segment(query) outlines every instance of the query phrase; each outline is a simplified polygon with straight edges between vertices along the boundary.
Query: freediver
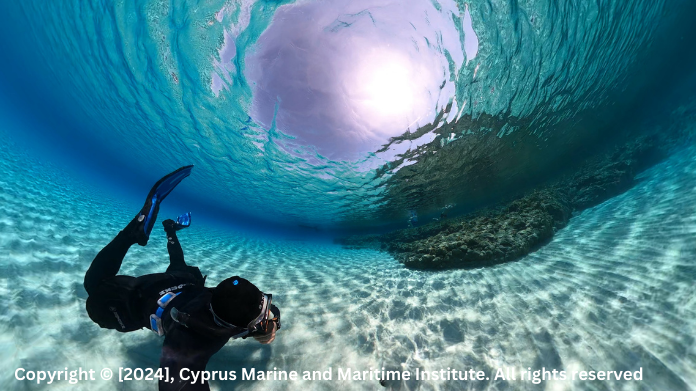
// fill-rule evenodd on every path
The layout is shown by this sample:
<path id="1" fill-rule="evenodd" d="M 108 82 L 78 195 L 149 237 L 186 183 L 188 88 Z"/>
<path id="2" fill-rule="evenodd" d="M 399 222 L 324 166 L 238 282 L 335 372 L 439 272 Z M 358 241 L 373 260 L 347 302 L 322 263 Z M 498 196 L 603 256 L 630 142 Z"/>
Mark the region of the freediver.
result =
<path id="1" fill-rule="evenodd" d="M 193 166 L 185 166 L 166 176 L 156 183 L 150 192 L 143 208 L 131 222 L 107 245 L 98 253 L 85 275 L 84 286 L 88 294 L 86 307 L 89 317 L 102 328 L 130 332 L 147 327 L 164 339 L 159 368 L 169 368 L 169 379 L 160 377 L 158 390 L 210 390 L 207 382 L 193 384 L 180 378 L 180 370 L 186 368 L 192 372 L 204 370 L 211 356 L 220 350 L 231 339 L 252 337 L 262 344 L 271 344 L 280 325 L 280 310 L 271 303 L 272 295 L 264 293 L 246 279 L 236 276 L 225 279 L 214 288 L 204 287 L 205 279 L 198 267 L 187 266 L 176 232 L 191 225 L 190 212 L 181 216 L 176 221 L 169 219 L 163 222 L 170 262 L 166 272 L 136 277 L 117 274 L 128 250 L 133 244 L 146 245 L 155 222 L 160 204 L 171 191 L 185 178 L 190 175 Z"/>

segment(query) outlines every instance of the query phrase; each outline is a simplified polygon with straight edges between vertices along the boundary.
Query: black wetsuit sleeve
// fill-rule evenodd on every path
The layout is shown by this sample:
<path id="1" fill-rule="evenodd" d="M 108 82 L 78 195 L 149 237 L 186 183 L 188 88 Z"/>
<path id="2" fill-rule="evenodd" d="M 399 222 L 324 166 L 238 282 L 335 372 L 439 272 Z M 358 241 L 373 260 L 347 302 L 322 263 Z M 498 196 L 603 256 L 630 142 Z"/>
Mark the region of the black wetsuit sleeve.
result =
<path id="1" fill-rule="evenodd" d="M 209 382 L 201 383 L 199 375 L 197 383 L 193 384 L 193 373 L 198 373 L 205 370 L 207 364 L 212 355 L 216 353 L 228 342 L 229 338 L 211 338 L 204 336 L 182 326 L 177 326 L 170 330 L 165 337 L 160 360 L 160 368 L 169 368 L 170 381 L 165 383 L 164 379 L 159 381 L 159 391 L 209 391 Z"/>

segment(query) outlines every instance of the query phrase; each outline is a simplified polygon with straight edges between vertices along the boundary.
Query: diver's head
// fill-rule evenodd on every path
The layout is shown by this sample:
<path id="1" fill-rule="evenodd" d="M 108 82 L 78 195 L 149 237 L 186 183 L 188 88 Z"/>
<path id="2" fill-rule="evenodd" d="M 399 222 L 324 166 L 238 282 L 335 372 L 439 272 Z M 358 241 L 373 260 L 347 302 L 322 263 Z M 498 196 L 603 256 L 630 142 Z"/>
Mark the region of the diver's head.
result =
<path id="1" fill-rule="evenodd" d="M 211 300 L 211 306 L 215 315 L 225 322 L 238 327 L 246 327 L 252 321 L 258 317 L 261 310 L 261 306 L 263 302 L 263 294 L 256 286 L 247 280 L 238 276 L 234 276 L 223 281 L 213 290 L 213 294 Z"/>

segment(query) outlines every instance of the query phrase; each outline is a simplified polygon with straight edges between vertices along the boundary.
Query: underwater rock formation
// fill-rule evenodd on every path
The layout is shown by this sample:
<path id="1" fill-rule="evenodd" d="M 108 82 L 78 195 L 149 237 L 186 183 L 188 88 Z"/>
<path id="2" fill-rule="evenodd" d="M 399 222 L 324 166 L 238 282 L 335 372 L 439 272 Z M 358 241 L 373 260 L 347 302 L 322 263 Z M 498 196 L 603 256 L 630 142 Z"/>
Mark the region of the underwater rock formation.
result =
<path id="1" fill-rule="evenodd" d="M 635 182 L 635 178 L 638 173 L 665 157 L 667 142 L 656 135 L 642 137 L 611 152 L 589 160 L 578 170 L 506 204 L 491 207 L 475 213 L 448 220 L 443 220 L 418 227 L 400 230 L 381 235 L 354 236 L 337 240 L 347 248 L 376 248 L 387 251 L 407 267 L 429 270 L 486 266 L 517 259 L 533 251 L 550 240 L 556 232 L 567 224 L 573 213 L 596 205 L 629 189 Z"/>
<path id="2" fill-rule="evenodd" d="M 512 260 L 528 253 L 552 237 L 556 230 L 566 225 L 571 213 L 568 201 L 561 193 L 548 190 L 540 190 L 513 202 L 501 211 L 488 211 L 479 215 L 461 219 L 455 222 L 440 224 L 443 229 L 436 234 L 415 241 L 404 241 L 402 236 L 386 242 L 386 249 L 397 259 L 408 267 L 423 269 L 437 269 L 484 265 Z"/>

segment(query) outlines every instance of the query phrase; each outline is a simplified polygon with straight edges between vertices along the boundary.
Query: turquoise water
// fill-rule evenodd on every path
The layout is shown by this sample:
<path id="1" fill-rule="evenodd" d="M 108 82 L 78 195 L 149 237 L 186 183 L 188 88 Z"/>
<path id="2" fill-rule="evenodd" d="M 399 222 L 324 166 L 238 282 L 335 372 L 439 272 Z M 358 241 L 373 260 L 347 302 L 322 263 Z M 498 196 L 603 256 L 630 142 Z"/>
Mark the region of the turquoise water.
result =
<path id="1" fill-rule="evenodd" d="M 143 185 L 155 178 L 142 172 L 162 173 L 186 164 L 198 165 L 190 187 L 181 191 L 232 219 L 258 220 L 271 224 L 335 227 L 365 227 L 406 222 L 409 208 L 425 214 L 451 203 L 466 205 L 472 196 L 466 190 L 448 191 L 447 181 L 458 174 L 441 165 L 435 169 L 446 175 L 419 174 L 426 182 L 414 189 L 399 190 L 407 179 L 396 175 L 400 168 L 416 164 L 446 145 L 463 147 L 476 141 L 470 135 L 496 134 L 497 140 L 474 145 L 491 160 L 507 159 L 517 167 L 498 166 L 503 184 L 526 169 L 542 177 L 565 156 L 599 135 L 615 134 L 622 129 L 604 129 L 635 103 L 651 98 L 650 86 L 670 84 L 690 54 L 673 47 L 683 43 L 692 3 L 678 0 L 569 2 L 537 1 L 514 2 L 411 1 L 397 3 L 380 0 L 314 2 L 236 1 L 221 0 L 201 2 L 4 1 L 3 49 L 9 61 L 3 64 L 5 90 L 19 109 L 36 120 L 35 133 L 48 138 L 66 155 L 104 167 L 99 174 L 132 189 L 134 171 Z M 416 132 L 446 109 L 437 130 Z M 511 143 L 520 153 L 499 155 Z M 451 133 L 445 123 L 464 127 Z"/>
<path id="2" fill-rule="evenodd" d="M 696 153 L 696 113 L 692 15 L 696 5 L 685 0 L 509 1 L 332 0 L 328 1 L 27 1 L 0 2 L 0 294 L 0 390 L 154 390 L 155 383 L 98 381 L 92 383 L 39 385 L 14 380 L 14 369 L 158 367 L 162 340 L 146 330 L 125 334 L 100 329 L 86 317 L 83 276 L 93 258 L 136 213 L 152 183 L 177 167 L 194 163 L 194 171 L 162 205 L 161 219 L 191 210 L 194 224 L 180 235 L 187 261 L 201 268 L 211 286 L 238 273 L 272 296 L 283 312 L 283 329 L 269 347 L 249 341 L 233 341 L 212 358 L 208 370 L 277 369 L 301 371 L 380 368 L 408 370 L 475 369 L 490 373 L 499 367 L 577 370 L 643 370 L 642 381 L 457 382 L 411 381 L 389 383 L 389 390 L 624 390 L 687 391 L 696 389 Z M 515 262 L 480 269 L 431 272 L 408 270 L 387 254 L 370 250 L 348 250 L 331 243 L 335 235 L 403 228 L 412 214 L 423 224 L 446 209 L 453 215 L 512 196 L 574 167 L 590 154 L 653 131 L 681 136 L 666 159 L 644 172 L 631 190 L 576 215 L 547 245 Z M 382 389 L 376 381 L 334 381 L 260 382 L 212 382 L 212 390 Z M 163 271 L 168 262 L 164 236 L 156 224 L 149 246 L 131 248 L 120 273 L 138 275 Z"/>
<path id="3" fill-rule="evenodd" d="M 266 240 L 199 223 L 180 235 L 187 260 L 209 275 L 209 284 L 215 284 L 233 273 L 248 276 L 263 290 L 271 292 L 283 311 L 283 328 L 274 343 L 267 347 L 247 340 L 231 343 L 210 360 L 209 370 L 238 370 L 242 368 L 301 370 L 392 368 L 435 370 L 447 367 L 490 371 L 500 366 L 587 370 L 634 370 L 642 366 L 645 375 L 641 382 L 545 382 L 538 386 L 525 382 L 442 383 L 429 381 L 392 384 L 393 389 L 638 390 L 691 390 L 696 382 L 694 339 L 696 332 L 695 244 L 696 224 L 696 149 L 690 148 L 643 173 L 641 183 L 626 193 L 578 215 L 547 246 L 517 262 L 480 270 L 431 273 L 406 270 L 388 255 L 369 250 L 346 250 L 334 245 L 298 241 Z M 3 138 L 0 226 L 1 291 L 0 338 L 3 389 L 114 389 L 114 383 L 100 380 L 87 384 L 34 387 L 8 376 L 18 367 L 40 369 L 124 367 L 158 367 L 161 340 L 148 331 L 123 334 L 99 329 L 84 313 L 83 275 L 95 254 L 131 216 L 131 211 L 99 190 L 66 176 L 54 167 L 7 148 L 13 144 Z M 132 248 L 120 273 L 136 275 L 163 271 L 168 262 L 164 236 L 156 229 L 147 248 Z M 376 382 L 213 382 L 212 389 L 378 389 Z M 156 388 L 152 383 L 128 383 L 123 389 L 146 390 Z"/>

